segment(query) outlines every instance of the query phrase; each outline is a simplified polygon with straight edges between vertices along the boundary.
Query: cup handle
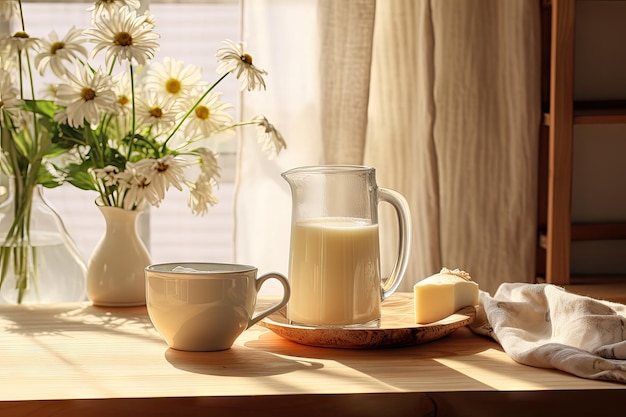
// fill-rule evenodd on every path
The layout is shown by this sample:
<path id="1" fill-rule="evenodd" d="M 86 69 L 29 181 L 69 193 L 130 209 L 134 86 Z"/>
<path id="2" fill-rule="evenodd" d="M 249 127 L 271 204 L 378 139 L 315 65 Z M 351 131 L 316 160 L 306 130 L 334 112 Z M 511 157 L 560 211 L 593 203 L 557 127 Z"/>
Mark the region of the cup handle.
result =
<path id="1" fill-rule="evenodd" d="M 395 292 L 403 278 L 407 268 L 411 249 L 411 219 L 409 207 L 405 198 L 398 192 L 393 190 L 382 188 L 378 188 L 378 194 L 379 200 L 389 203 L 393 206 L 397 214 L 399 229 L 399 241 L 398 256 L 391 273 L 382 287 L 382 300 L 386 299 Z"/>
<path id="2" fill-rule="evenodd" d="M 247 328 L 249 328 L 255 324 L 262 319 L 277 311 L 286 305 L 289 300 L 290 296 L 290 287 L 288 281 L 286 277 L 278 273 L 269 273 L 262 276 L 257 279 L 255 283 L 257 294 L 263 284 L 267 279 L 274 278 L 278 280 L 282 285 L 284 290 L 282 300 L 278 303 L 267 309 L 260 312 L 255 316 L 251 318 L 248 324 Z"/>

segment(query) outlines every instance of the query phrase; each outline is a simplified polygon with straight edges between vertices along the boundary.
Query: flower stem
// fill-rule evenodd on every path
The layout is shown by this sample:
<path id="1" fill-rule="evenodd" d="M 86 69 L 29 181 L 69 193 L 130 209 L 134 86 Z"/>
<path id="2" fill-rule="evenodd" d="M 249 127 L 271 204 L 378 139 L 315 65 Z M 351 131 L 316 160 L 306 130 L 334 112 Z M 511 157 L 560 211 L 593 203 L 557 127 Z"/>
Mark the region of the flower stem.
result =
<path id="1" fill-rule="evenodd" d="M 12 272 L 15 277 L 15 288 L 17 292 L 17 302 L 21 303 L 30 284 L 35 282 L 38 278 L 37 252 L 36 247 L 32 245 L 30 230 L 31 226 L 30 222 L 35 185 L 24 185 L 22 180 L 15 177 L 10 178 L 15 193 L 8 197 L 12 199 L 13 207 L 13 218 L 12 223 L 4 239 L 0 253 L 0 260 L 2 264 L 0 275 L 0 285 L 3 283 L 9 271 L 9 265 L 12 264 Z"/>
<path id="2" fill-rule="evenodd" d="M 207 95 L 228 75 L 231 73 L 229 71 L 221 76 L 218 80 L 213 83 L 194 104 L 191 108 L 183 117 L 178 124 L 172 131 L 169 135 L 165 140 L 161 148 L 161 153 L 163 153 L 167 147 L 169 141 L 180 128 L 185 121 Z"/>
<path id="3" fill-rule="evenodd" d="M 127 154 L 127 160 L 130 160 L 132 150 L 133 146 L 136 126 L 136 111 L 135 94 L 134 77 L 134 73 L 132 64 L 129 60 L 130 77 L 131 89 L 131 104 L 132 104 L 131 108 L 132 112 L 131 120 L 131 139 L 129 143 Z"/>
<path id="4" fill-rule="evenodd" d="M 19 13 L 21 24 L 22 30 L 25 31 L 25 24 L 23 10 L 22 5 L 22 1 L 20 0 L 18 0 L 19 9 Z"/>

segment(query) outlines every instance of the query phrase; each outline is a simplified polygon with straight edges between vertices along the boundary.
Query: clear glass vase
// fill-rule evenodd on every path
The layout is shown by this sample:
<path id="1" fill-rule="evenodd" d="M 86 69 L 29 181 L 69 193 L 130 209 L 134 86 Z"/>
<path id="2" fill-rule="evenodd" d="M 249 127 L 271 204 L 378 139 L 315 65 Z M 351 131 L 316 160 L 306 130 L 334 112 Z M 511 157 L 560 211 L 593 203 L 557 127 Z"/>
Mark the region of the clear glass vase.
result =
<path id="1" fill-rule="evenodd" d="M 58 214 L 44 197 L 42 185 L 38 185 L 19 197 L 15 191 L 15 180 L 11 178 L 7 197 L 0 205 L 0 241 L 2 245 L 0 252 L 0 304 L 9 304 L 22 303 L 26 304 L 82 301 L 86 300 L 86 267 L 72 239 Z"/>

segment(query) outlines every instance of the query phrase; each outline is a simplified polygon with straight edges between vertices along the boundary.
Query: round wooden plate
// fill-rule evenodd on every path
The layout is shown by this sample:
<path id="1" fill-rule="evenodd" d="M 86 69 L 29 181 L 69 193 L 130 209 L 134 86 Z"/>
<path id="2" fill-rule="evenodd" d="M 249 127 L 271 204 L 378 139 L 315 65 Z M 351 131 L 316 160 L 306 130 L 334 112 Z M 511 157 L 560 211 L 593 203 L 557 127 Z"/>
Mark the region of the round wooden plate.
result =
<path id="1" fill-rule="evenodd" d="M 475 307 L 468 307 L 460 310 L 454 314 L 434 323 L 422 325 L 414 323 L 413 295 L 406 293 L 396 293 L 383 302 L 380 328 L 355 328 L 313 327 L 289 324 L 285 308 L 260 321 L 259 323 L 281 337 L 300 344 L 319 347 L 363 349 L 407 346 L 420 344 L 441 338 L 472 322 L 475 316 Z"/>

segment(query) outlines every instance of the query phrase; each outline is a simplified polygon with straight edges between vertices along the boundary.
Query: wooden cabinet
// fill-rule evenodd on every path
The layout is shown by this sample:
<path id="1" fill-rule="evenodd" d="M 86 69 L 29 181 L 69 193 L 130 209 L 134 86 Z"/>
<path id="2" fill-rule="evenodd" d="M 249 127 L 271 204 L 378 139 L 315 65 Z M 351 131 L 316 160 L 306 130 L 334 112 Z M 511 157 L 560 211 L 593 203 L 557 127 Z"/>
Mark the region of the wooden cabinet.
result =
<path id="1" fill-rule="evenodd" d="M 575 46 L 576 0 L 541 0 L 542 30 L 542 84 L 543 124 L 540 135 L 539 188 L 539 206 L 538 217 L 539 233 L 537 257 L 537 269 L 539 280 L 563 286 L 572 283 L 570 265 L 571 241 L 576 240 L 599 240 L 626 239 L 626 222 L 572 223 L 571 207 L 572 197 L 572 184 L 573 134 L 575 125 L 626 124 L 626 97 L 622 100 L 576 101 L 574 96 Z M 626 178 L 615 180 L 626 182 Z"/>

